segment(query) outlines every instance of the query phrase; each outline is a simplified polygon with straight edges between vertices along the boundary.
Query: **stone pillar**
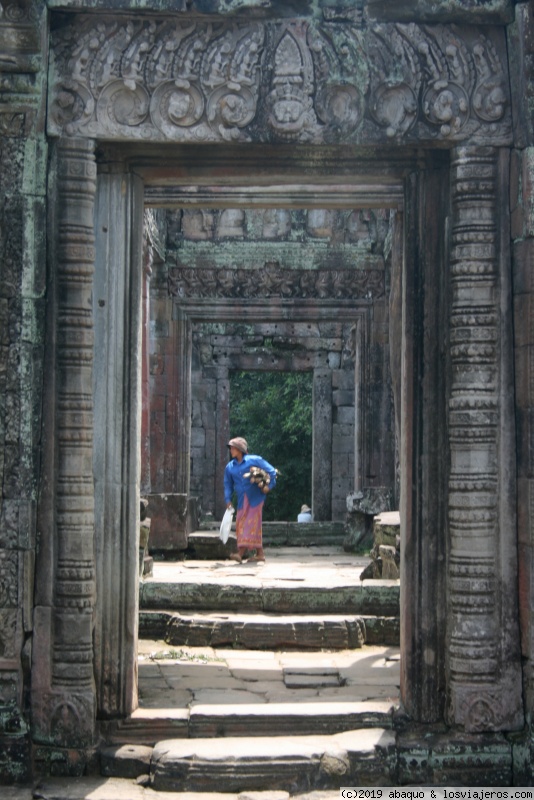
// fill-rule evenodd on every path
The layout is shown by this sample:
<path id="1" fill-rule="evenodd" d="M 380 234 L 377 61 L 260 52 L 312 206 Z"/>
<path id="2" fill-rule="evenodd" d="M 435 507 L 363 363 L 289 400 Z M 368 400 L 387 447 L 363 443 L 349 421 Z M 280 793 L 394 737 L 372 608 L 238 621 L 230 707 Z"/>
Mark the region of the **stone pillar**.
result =
<path id="1" fill-rule="evenodd" d="M 43 460 L 43 498 L 39 523 L 42 543 L 39 556 L 34 617 L 35 630 L 32 667 L 32 727 L 34 739 L 49 745 L 85 749 L 95 741 L 96 703 L 93 664 L 93 629 L 95 604 L 94 500 L 93 471 L 93 352 L 94 338 L 92 308 L 94 261 L 94 207 L 96 184 L 96 167 L 92 140 L 66 139 L 58 142 L 56 156 L 56 202 L 50 229 L 56 240 L 53 244 L 50 308 L 49 355 Z"/>
<path id="2" fill-rule="evenodd" d="M 151 243 L 146 238 L 143 259 L 142 319 L 142 400 L 141 423 L 141 493 L 149 493 L 151 489 L 150 474 L 150 457 L 151 449 L 150 426 L 150 335 L 149 331 L 150 321 L 150 281 L 152 274 L 152 264 L 154 253 L 154 249 Z"/>
<path id="3" fill-rule="evenodd" d="M 191 420 L 191 382 L 192 336 L 191 324 L 184 313 L 175 305 L 173 311 L 173 331 L 175 360 L 173 389 L 168 401 L 170 407 L 167 411 L 167 436 L 169 449 L 165 452 L 169 457 L 165 490 L 165 491 L 189 495 L 190 473 Z"/>
<path id="4" fill-rule="evenodd" d="M 313 460 L 312 469 L 312 505 L 315 521 L 331 521 L 332 507 L 332 374 L 330 369 L 315 369 L 313 379 L 313 431 L 312 456 Z"/>
<path id="5" fill-rule="evenodd" d="M 97 240 L 94 288 L 95 354 L 94 386 L 95 410 L 94 473 L 96 509 L 95 527 L 98 601 L 96 612 L 94 641 L 99 715 L 107 717 L 130 713 L 137 704 L 137 672 L 138 566 L 141 404 L 141 347 L 143 270 L 142 265 L 143 187 L 140 178 L 120 172 L 99 175 L 95 221 Z"/>
<path id="6" fill-rule="evenodd" d="M 515 378 L 518 457 L 518 482 L 519 594 L 521 627 L 525 677 L 524 681 L 527 707 L 531 715 L 534 708 L 534 445 L 534 329 L 532 324 L 534 310 L 534 146 L 513 154 L 512 203 L 512 221 L 514 296 Z"/>
<path id="7" fill-rule="evenodd" d="M 451 459 L 449 486 L 448 630 L 448 720 L 470 732 L 521 729 L 523 722 L 517 593 L 517 535 L 515 505 L 516 495 L 511 307 L 510 240 L 508 208 L 509 151 L 478 147 L 457 147 L 452 154 L 452 203 L 451 298 L 450 317 L 452 381 L 449 406 L 449 432 Z"/>
<path id="8" fill-rule="evenodd" d="M 230 383 L 227 370 L 226 377 L 217 379 L 216 422 L 216 451 L 215 455 L 216 461 L 215 484 L 215 515 L 216 519 L 221 519 L 224 514 L 225 505 L 223 482 L 224 470 L 228 462 L 229 452 L 227 445 L 230 438 L 229 409 L 230 407 Z"/>

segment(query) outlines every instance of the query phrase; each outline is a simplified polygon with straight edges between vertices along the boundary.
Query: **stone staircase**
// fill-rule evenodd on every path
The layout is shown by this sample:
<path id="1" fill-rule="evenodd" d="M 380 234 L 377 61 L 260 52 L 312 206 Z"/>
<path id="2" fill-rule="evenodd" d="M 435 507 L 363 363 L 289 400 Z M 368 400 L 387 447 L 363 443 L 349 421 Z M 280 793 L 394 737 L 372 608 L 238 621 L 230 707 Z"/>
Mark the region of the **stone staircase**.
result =
<path id="1" fill-rule="evenodd" d="M 288 527 L 265 533 L 266 565 L 239 563 L 223 560 L 235 546 L 235 540 L 224 547 L 213 530 L 191 534 L 187 559 L 179 563 L 155 563 L 153 576 L 142 581 L 140 593 L 140 653 L 153 643 L 167 649 L 168 658 L 158 662 L 153 653 L 140 666 L 140 706 L 129 719 L 107 726 L 107 746 L 101 752 L 101 771 L 104 776 L 135 779 L 156 792 L 213 792 L 280 791 L 292 794 L 350 786 L 394 785 L 396 772 L 394 717 L 398 694 L 399 581 L 360 581 L 359 577 L 369 560 L 342 552 L 339 531 L 323 527 L 292 533 Z M 293 546 L 274 546 L 272 542 L 290 538 Z M 312 546 L 318 534 L 329 545 Z M 296 537 L 306 534 L 298 547 Z M 211 660 L 201 661 L 209 651 Z"/>

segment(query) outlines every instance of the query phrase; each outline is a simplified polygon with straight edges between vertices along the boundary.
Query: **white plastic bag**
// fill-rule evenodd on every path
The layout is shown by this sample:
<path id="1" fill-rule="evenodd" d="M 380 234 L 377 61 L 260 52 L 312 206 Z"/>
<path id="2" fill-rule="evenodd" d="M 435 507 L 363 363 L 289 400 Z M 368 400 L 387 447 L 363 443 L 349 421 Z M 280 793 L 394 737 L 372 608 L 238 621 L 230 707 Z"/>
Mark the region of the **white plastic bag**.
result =
<path id="1" fill-rule="evenodd" d="M 233 520 L 234 508 L 229 506 L 226 510 L 221 523 L 219 535 L 220 538 L 223 543 L 226 544 L 230 533 Z"/>

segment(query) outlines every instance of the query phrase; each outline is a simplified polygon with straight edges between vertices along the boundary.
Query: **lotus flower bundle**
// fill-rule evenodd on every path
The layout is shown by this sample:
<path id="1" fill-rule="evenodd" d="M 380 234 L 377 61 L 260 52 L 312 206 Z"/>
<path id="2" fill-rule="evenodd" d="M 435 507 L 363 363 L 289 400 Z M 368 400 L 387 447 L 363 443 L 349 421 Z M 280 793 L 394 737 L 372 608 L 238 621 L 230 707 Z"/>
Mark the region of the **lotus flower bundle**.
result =
<path id="1" fill-rule="evenodd" d="M 251 483 L 257 484 L 261 491 L 266 495 L 269 491 L 269 486 L 271 479 L 268 473 L 261 468 L 252 465 L 250 472 L 244 473 L 243 477 L 249 479 Z"/>

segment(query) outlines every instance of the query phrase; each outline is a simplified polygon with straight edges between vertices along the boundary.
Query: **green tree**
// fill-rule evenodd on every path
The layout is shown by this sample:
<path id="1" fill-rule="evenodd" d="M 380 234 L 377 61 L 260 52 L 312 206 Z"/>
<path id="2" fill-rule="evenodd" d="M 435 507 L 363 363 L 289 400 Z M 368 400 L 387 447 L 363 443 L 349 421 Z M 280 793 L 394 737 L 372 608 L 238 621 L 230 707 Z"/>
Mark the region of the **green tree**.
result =
<path id="1" fill-rule="evenodd" d="M 244 436 L 247 440 L 250 452 L 262 456 L 280 471 L 276 488 L 267 498 L 263 515 L 265 520 L 295 520 L 302 504 L 311 504 L 312 430 L 312 373 L 248 372 L 237 372 L 230 375 L 230 436 Z"/>

